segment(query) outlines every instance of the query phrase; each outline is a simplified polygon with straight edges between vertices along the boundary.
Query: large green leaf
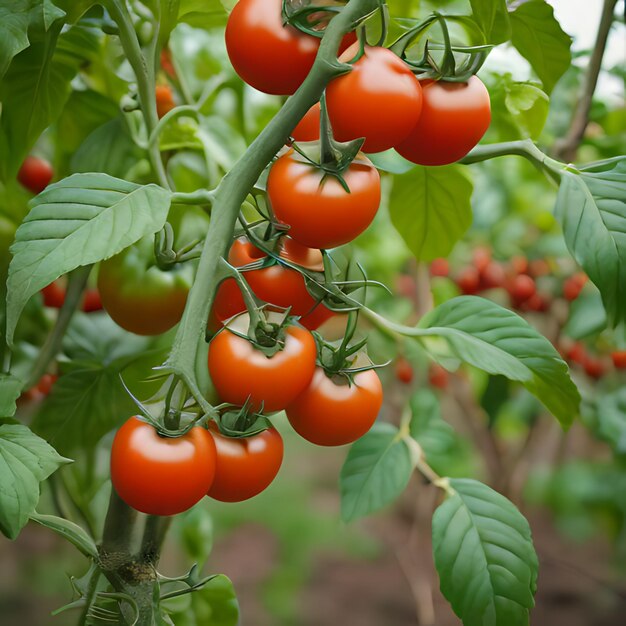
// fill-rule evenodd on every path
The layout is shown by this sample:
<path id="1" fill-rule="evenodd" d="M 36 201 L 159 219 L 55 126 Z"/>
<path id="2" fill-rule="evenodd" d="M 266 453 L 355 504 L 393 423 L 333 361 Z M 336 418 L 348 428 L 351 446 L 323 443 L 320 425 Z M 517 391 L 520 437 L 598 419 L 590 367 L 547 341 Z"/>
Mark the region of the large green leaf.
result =
<path id="1" fill-rule="evenodd" d="M 55 532 L 70 542 L 80 551 L 86 556 L 96 559 L 98 556 L 98 550 L 93 540 L 84 529 L 73 522 L 53 515 L 42 515 L 37 513 L 33 513 L 29 516 L 31 520 Z"/>
<path id="2" fill-rule="evenodd" d="M 511 26 L 507 7 L 506 0 L 470 0 L 474 18 L 481 28 L 485 36 L 486 42 L 492 44 L 499 44 L 508 40 L 511 35 Z"/>
<path id="3" fill-rule="evenodd" d="M 580 400 L 578 390 L 570 379 L 567 366 L 551 343 L 518 315 L 486 299 L 470 296 L 461 296 L 448 301 L 435 309 L 420 322 L 419 328 L 423 329 L 422 342 L 433 357 L 446 367 L 454 367 L 460 360 L 494 375 L 499 374 L 520 382 L 543 402 L 564 426 L 569 426 L 578 413 Z"/>
<path id="4" fill-rule="evenodd" d="M 423 261 L 432 261 L 435 257 L 446 257 L 471 224 L 472 219 L 471 198 L 473 186 L 465 167 L 453 165 L 442 167 L 417 167 L 404 174 L 395 176 L 389 202 L 390 213 L 392 222 L 417 259 Z"/>
<path id="5" fill-rule="evenodd" d="M 195 27 L 207 29 L 225 26 L 228 16 L 225 8 L 232 8 L 234 3 L 225 1 L 215 0 L 180 0 L 179 21 L 184 22 Z"/>
<path id="6" fill-rule="evenodd" d="M 594 406 L 589 415 L 585 416 L 586 420 L 590 422 L 593 429 L 599 438 L 609 443 L 615 452 L 620 455 L 626 455 L 626 387 L 621 387 L 611 393 L 599 396 Z"/>
<path id="7" fill-rule="evenodd" d="M 89 50 L 86 46 L 75 47 L 72 43 L 78 35 L 84 43 L 85 29 L 74 27 L 59 35 L 62 23 L 59 19 L 47 31 L 39 31 L 31 36 L 31 45 L 14 58 L 0 86 L 0 99 L 3 103 L 0 121 L 0 177 L 7 179 L 14 176 L 23 160 L 43 131 L 58 118 L 71 91 L 71 82 Z"/>
<path id="8" fill-rule="evenodd" d="M 544 85 L 545 91 L 549 94 L 557 82 L 569 67 L 571 63 L 571 37 L 564 32 L 559 23 L 555 18 L 552 6 L 544 0 L 529 0 L 520 4 L 510 15 L 512 30 L 512 42 L 522 56 L 528 60 L 533 69 Z"/>
<path id="9" fill-rule="evenodd" d="M 626 158 L 621 158 L 576 171 L 570 168 L 563 172 L 556 207 L 556 214 L 562 226 L 566 243 L 572 255 L 600 290 L 609 322 L 613 327 L 626 318 Z"/>
<path id="10" fill-rule="evenodd" d="M 580 340 L 599 333 L 605 329 L 607 325 L 607 318 L 600 293 L 594 291 L 589 294 L 585 293 L 580 296 L 570 305 L 569 318 L 563 330 L 564 334 L 573 339 Z"/>
<path id="11" fill-rule="evenodd" d="M 23 384 L 20 380 L 8 374 L 0 374 L 0 417 L 11 417 L 15 414 L 16 408 L 16 400 L 20 395 Z"/>
<path id="12" fill-rule="evenodd" d="M 30 297 L 62 275 L 78 267 L 93 264 L 114 255 L 146 235 L 154 233 L 163 227 L 170 206 L 170 193 L 156 185 L 140 186 L 102 174 L 77 174 L 49 187 L 32 201 L 32 209 L 18 230 L 11 250 L 14 256 L 9 269 L 7 305 L 7 340 L 11 343 L 16 323 L 25 304 Z"/>
<path id="13" fill-rule="evenodd" d="M 395 426 L 387 423 L 378 423 L 373 426 L 371 430 L 351 447 L 340 474 L 341 506 L 342 518 L 346 521 L 351 521 L 369 514 L 380 509 L 393 500 L 403 491 L 409 480 L 413 467 L 410 450 Z"/>
<path id="14" fill-rule="evenodd" d="M 34 434 L 25 425 L 11 424 L 0 425 L 0 531 L 9 538 L 14 539 L 33 513 L 39 499 L 40 483 L 64 464 L 71 461 L 62 457 L 45 441 Z"/>
<path id="15" fill-rule="evenodd" d="M 511 502 L 485 485 L 470 479 L 450 479 L 452 493 L 436 511 L 433 518 L 433 545 L 436 568 L 439 574 L 441 590 L 465 626 L 528 626 L 537 584 L 538 561 L 527 521 Z"/>

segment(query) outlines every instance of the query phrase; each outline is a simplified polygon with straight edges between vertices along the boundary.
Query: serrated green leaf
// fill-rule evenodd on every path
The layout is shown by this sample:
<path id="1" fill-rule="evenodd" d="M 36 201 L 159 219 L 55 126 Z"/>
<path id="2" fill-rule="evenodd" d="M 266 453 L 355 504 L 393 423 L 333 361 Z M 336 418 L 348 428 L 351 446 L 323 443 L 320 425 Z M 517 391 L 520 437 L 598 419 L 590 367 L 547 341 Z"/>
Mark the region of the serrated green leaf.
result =
<path id="1" fill-rule="evenodd" d="M 471 202 L 473 186 L 466 168 L 456 165 L 441 167 L 417 167 L 404 174 L 395 176 L 389 202 L 389 209 L 392 222 L 416 258 L 421 261 L 431 261 L 438 257 L 446 257 L 471 224 L 472 219 Z"/>
<path id="2" fill-rule="evenodd" d="M 626 158 L 621 158 L 594 168 L 582 170 L 578 173 L 568 170 L 563 172 L 556 205 L 556 215 L 561 224 L 568 249 L 600 291 L 610 326 L 615 327 L 620 321 L 626 321 L 626 228 Z"/>
<path id="3" fill-rule="evenodd" d="M 537 584 L 538 562 L 527 521 L 511 502 L 485 485 L 470 479 L 450 479 L 453 492 L 436 511 L 433 518 L 433 544 L 435 563 L 440 579 L 441 591 L 465 626 L 528 626 Z"/>
<path id="4" fill-rule="evenodd" d="M 43 515 L 36 513 L 32 513 L 29 518 L 35 522 L 52 530 L 70 542 L 86 556 L 93 558 L 98 558 L 98 550 L 93 540 L 83 528 L 72 522 L 63 518 L 51 515 Z"/>
<path id="5" fill-rule="evenodd" d="M 37 436 L 24 425 L 12 424 L 0 425 L 0 531 L 11 539 L 16 538 L 22 528 L 28 521 L 29 517 L 34 511 L 39 499 L 40 483 L 64 464 L 71 461 L 62 457 L 45 441 Z"/>
<path id="6" fill-rule="evenodd" d="M 564 32 L 555 17 L 552 6 L 543 0 L 529 0 L 520 4 L 510 15 L 512 30 L 512 42 L 522 56 L 526 58 L 543 84 L 546 92 L 550 94 L 555 85 L 571 64 L 571 37 Z"/>
<path id="7" fill-rule="evenodd" d="M 405 488 L 411 475 L 413 467 L 410 450 L 395 426 L 385 423 L 376 423 L 369 432 L 351 447 L 341 471 L 340 480 L 342 520 L 349 522 L 367 515 L 382 508 L 397 497 Z"/>
<path id="8" fill-rule="evenodd" d="M 20 395 L 23 385 L 22 381 L 9 374 L 0 374 L 0 417 L 11 417 L 15 414 L 16 408 L 16 401 Z"/>
<path id="9" fill-rule="evenodd" d="M 569 426 L 579 413 L 580 394 L 569 376 L 567 366 L 551 343 L 518 315 L 486 299 L 470 296 L 462 296 L 448 301 L 436 308 L 420 322 L 419 328 L 425 330 L 422 342 L 433 358 L 448 368 L 454 364 L 454 359 L 464 362 L 495 375 L 502 375 L 512 380 L 519 381 L 541 401 L 559 420 L 563 426 Z"/>
<path id="10" fill-rule="evenodd" d="M 102 174 L 76 174 L 49 187 L 32 201 L 31 210 L 18 230 L 10 252 L 14 255 L 9 268 L 7 304 L 7 341 L 11 343 L 16 323 L 25 304 L 30 297 L 62 275 L 78 267 L 93 264 L 114 255 L 137 241 L 142 237 L 156 232 L 163 227 L 170 206 L 170 192 L 155 185 L 140 186 Z"/>
<path id="11" fill-rule="evenodd" d="M 485 36 L 486 42 L 492 44 L 499 44 L 508 40 L 511 35 L 511 26 L 507 7 L 506 0 L 470 0 L 474 18 L 479 25 Z"/>

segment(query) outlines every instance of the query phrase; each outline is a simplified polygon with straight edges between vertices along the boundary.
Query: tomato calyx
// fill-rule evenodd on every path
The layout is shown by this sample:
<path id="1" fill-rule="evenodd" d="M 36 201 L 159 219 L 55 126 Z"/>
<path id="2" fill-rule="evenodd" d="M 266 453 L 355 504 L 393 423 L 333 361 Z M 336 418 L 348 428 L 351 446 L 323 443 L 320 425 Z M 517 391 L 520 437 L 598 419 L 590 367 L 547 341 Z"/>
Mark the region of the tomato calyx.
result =
<path id="1" fill-rule="evenodd" d="M 434 12 L 398 38 L 389 48 L 393 52 L 403 59 L 416 75 L 421 79 L 443 80 L 450 82 L 466 82 L 480 70 L 493 46 L 488 44 L 469 46 L 452 45 L 446 20 L 458 20 L 457 16 L 445 16 L 437 12 Z M 407 50 L 421 39 L 435 24 L 439 25 L 443 38 L 443 43 L 439 43 L 428 40 L 425 42 L 422 57 L 418 62 L 407 58 Z M 456 57 L 457 53 L 465 57 L 462 63 L 458 64 Z M 441 51 L 439 60 L 433 55 L 433 51 Z"/>
<path id="2" fill-rule="evenodd" d="M 270 420 L 260 412 L 253 411 L 248 401 L 242 407 L 236 407 L 232 405 L 218 416 L 214 421 L 220 433 L 227 437 L 234 438 L 243 438 L 252 437 L 263 432 L 272 426 Z"/>

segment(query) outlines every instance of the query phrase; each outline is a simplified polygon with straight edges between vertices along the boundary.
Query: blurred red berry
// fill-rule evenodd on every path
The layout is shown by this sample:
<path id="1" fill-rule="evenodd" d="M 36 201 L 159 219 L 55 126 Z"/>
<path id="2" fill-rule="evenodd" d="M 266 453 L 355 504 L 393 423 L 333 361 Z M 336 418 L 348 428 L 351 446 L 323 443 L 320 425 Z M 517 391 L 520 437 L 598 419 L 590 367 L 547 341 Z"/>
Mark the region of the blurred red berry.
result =
<path id="1" fill-rule="evenodd" d="M 490 289 L 502 287 L 504 285 L 506 278 L 506 274 L 503 266 L 495 262 L 490 262 L 480 273 L 481 283 L 481 287 L 485 289 Z"/>
<path id="2" fill-rule="evenodd" d="M 101 298 L 99 292 L 96 288 L 87 289 L 84 295 L 82 306 L 82 310 L 87 313 L 99 311 L 103 309 Z"/>
<path id="3" fill-rule="evenodd" d="M 430 265 L 430 274 L 435 277 L 447 277 L 449 274 L 449 263 L 447 259 L 443 258 L 437 258 L 432 261 Z"/>
<path id="4" fill-rule="evenodd" d="M 56 380 L 57 382 L 58 376 L 51 374 L 44 374 L 37 385 L 38 391 L 45 396 L 49 395 Z"/>
<path id="5" fill-rule="evenodd" d="M 396 362 L 395 367 L 396 378 L 401 382 L 407 384 L 411 383 L 414 375 L 413 368 L 409 361 L 404 357 L 399 357 Z"/>
<path id="6" fill-rule="evenodd" d="M 474 295 L 480 291 L 480 275 L 478 270 L 474 267 L 469 267 L 463 268 L 457 279 L 457 284 L 461 291 L 466 295 Z"/>
<path id="7" fill-rule="evenodd" d="M 569 301 L 573 301 L 578 298 L 584 286 L 588 280 L 586 274 L 582 273 L 577 273 L 566 280 L 563 285 L 563 296 Z"/>
<path id="8" fill-rule="evenodd" d="M 175 69 L 172 62 L 170 49 L 164 47 L 161 52 L 160 58 L 160 62 L 162 70 L 168 75 L 172 78 L 176 78 L 176 74 Z"/>
<path id="9" fill-rule="evenodd" d="M 27 189 L 33 193 L 37 194 L 42 192 L 52 180 L 54 173 L 52 166 L 49 162 L 41 158 L 30 155 L 26 157 L 21 166 L 17 175 L 17 180 Z"/>
<path id="10" fill-rule="evenodd" d="M 530 276 L 522 274 L 513 278 L 508 284 L 507 289 L 515 306 L 518 306 L 532 297 L 536 292 L 536 283 Z"/>
<path id="11" fill-rule="evenodd" d="M 473 253 L 473 265 L 478 271 L 482 273 L 487 267 L 491 263 L 492 255 L 490 249 L 486 247 L 482 246 L 475 249 Z"/>
<path id="12" fill-rule="evenodd" d="M 65 300 L 66 291 L 65 288 L 55 281 L 41 290 L 43 296 L 44 306 L 52 308 L 61 308 Z"/>
<path id="13" fill-rule="evenodd" d="M 550 306 L 550 302 L 548 298 L 544 295 L 538 293 L 534 293 L 529 299 L 524 302 L 524 308 L 530 311 L 537 312 L 545 312 L 549 310 Z"/>
<path id="14" fill-rule="evenodd" d="M 515 274 L 523 274 L 528 273 L 529 267 L 529 263 L 527 258 L 523 256 L 514 256 L 511 260 L 511 266 Z"/>
<path id="15" fill-rule="evenodd" d="M 411 298 L 415 297 L 416 293 L 416 283 L 414 278 L 410 276 L 405 274 L 401 274 L 396 277 L 396 290 L 398 294 L 402 296 L 407 298 Z"/>
<path id="16" fill-rule="evenodd" d="M 601 359 L 594 357 L 587 357 L 583 365 L 586 373 L 590 377 L 596 379 L 596 380 L 602 378 L 606 371 L 606 367 L 604 363 Z"/>
<path id="17" fill-rule="evenodd" d="M 571 346 L 567 352 L 567 359 L 571 362 L 580 364 L 584 364 L 587 359 L 587 356 L 585 346 L 580 342 L 576 342 Z"/>
<path id="18" fill-rule="evenodd" d="M 550 274 L 550 265 L 546 260 L 542 259 L 536 259 L 529 262 L 528 273 L 532 276 L 536 278 Z"/>
<path id="19" fill-rule="evenodd" d="M 173 97 L 172 91 L 170 87 L 166 85 L 158 85 L 155 92 L 157 113 L 159 118 L 163 117 L 176 106 Z"/>
<path id="20" fill-rule="evenodd" d="M 615 368 L 620 369 L 626 369 L 626 349 L 621 351 L 614 351 L 611 355 L 612 360 Z"/>
<path id="21" fill-rule="evenodd" d="M 447 388 L 449 380 L 449 374 L 447 370 L 440 365 L 435 363 L 431 363 L 428 375 L 430 386 L 443 390 Z"/>

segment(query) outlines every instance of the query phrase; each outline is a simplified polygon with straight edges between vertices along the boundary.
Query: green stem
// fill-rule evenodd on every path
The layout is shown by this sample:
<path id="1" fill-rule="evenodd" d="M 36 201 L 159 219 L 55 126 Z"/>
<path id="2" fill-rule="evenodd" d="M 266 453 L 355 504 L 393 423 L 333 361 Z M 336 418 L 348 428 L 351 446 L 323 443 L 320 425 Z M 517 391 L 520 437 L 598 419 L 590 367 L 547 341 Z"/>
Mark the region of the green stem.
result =
<path id="1" fill-rule="evenodd" d="M 101 574 L 100 568 L 94 566 L 90 578 L 88 587 L 84 597 L 85 605 L 80 617 L 79 624 L 87 624 L 91 607 L 93 603 L 96 593 Z"/>
<path id="2" fill-rule="evenodd" d="M 155 93 L 156 83 L 153 59 L 148 59 L 144 56 L 125 2 L 121 0 L 111 0 L 106 3 L 112 19 L 116 22 L 119 29 L 119 36 L 126 56 L 136 76 L 139 99 L 149 138 L 158 124 Z M 148 146 L 149 157 L 158 179 L 160 185 L 167 189 L 170 188 L 157 141 Z M 154 58 L 156 49 L 153 44 L 149 51 L 149 56 Z"/>
<path id="3" fill-rule="evenodd" d="M 64 302 L 59 312 L 55 325 L 41 350 L 38 358 L 33 367 L 30 377 L 24 388 L 29 389 L 36 385 L 48 368 L 51 362 L 58 354 L 61 349 L 63 339 L 73 316 L 80 303 L 92 266 L 86 266 L 76 269 L 70 276 Z"/>
<path id="4" fill-rule="evenodd" d="M 244 155 L 222 180 L 215 193 L 213 216 L 204 245 L 196 276 L 167 364 L 171 369 L 191 379 L 195 379 L 194 372 L 197 349 L 205 335 L 208 316 L 217 289 L 219 260 L 224 257 L 233 234 L 239 210 L 247 195 L 267 165 L 284 144 L 292 131 L 311 106 L 319 100 L 326 85 L 333 77 L 345 72 L 345 67 L 337 61 L 337 53 L 342 36 L 351 30 L 360 19 L 376 10 L 377 0 L 351 0 L 338 16 L 331 21 L 322 40 L 316 60 L 309 75 L 295 95 L 290 98 L 281 110 L 252 144 Z"/>
<path id="5" fill-rule="evenodd" d="M 143 562 L 152 564 L 156 567 L 160 558 L 161 551 L 164 540 L 168 530 L 171 524 L 172 518 L 153 515 L 147 516 L 141 547 L 140 558 Z"/>

